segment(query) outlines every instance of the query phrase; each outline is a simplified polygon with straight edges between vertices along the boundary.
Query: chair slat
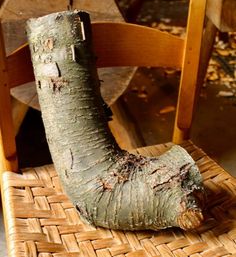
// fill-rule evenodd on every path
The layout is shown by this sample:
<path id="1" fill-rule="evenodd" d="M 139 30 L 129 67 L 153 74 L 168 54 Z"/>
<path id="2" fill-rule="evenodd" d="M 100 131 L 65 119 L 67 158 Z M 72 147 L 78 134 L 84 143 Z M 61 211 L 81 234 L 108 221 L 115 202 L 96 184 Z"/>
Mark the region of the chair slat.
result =
<path id="1" fill-rule="evenodd" d="M 171 67 L 172 68 L 181 68 L 182 62 L 184 44 L 184 40 L 180 38 L 158 30 L 138 25 L 124 23 L 100 22 L 92 24 L 95 53 L 98 58 L 97 63 L 97 67 L 133 66 Z M 7 63 L 9 75 L 9 84 L 10 88 L 29 82 L 34 80 L 33 70 L 31 62 L 28 44 L 25 44 L 7 57 Z"/>
<path id="2" fill-rule="evenodd" d="M 159 30 L 138 25 L 123 23 L 109 23 L 93 23 L 93 37 L 95 52 L 98 57 L 97 63 L 98 67 L 119 66 L 141 66 L 164 67 L 181 68 L 182 64 L 182 59 L 184 44 L 184 40 L 180 38 Z"/>

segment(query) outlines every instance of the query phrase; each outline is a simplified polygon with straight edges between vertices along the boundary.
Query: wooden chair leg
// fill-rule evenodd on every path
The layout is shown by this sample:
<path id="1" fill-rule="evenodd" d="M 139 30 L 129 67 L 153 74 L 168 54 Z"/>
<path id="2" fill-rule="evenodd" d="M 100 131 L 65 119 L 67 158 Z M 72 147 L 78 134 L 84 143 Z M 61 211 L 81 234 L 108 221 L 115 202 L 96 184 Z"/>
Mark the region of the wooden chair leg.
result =
<path id="1" fill-rule="evenodd" d="M 210 19 L 207 19 L 206 27 L 205 28 L 203 37 L 199 64 L 199 68 L 197 82 L 197 84 L 198 94 L 200 90 L 202 85 L 203 85 L 207 70 L 210 58 L 211 58 L 213 46 L 214 44 L 217 31 L 217 29 Z"/>
<path id="2" fill-rule="evenodd" d="M 200 56 L 198 73 L 196 90 L 195 101 L 194 105 L 195 106 L 202 86 L 203 85 L 207 70 L 210 58 L 211 58 L 212 51 L 215 40 L 217 29 L 213 23 L 208 18 L 206 25 L 203 36 L 201 49 Z M 184 139 L 185 140 L 189 139 L 190 131 L 190 127 L 185 129 L 179 129 L 178 125 L 176 120 L 175 123 L 173 135 L 173 142 L 177 144 L 181 143 Z M 196 108 L 194 106 L 193 112 Z"/>
<path id="3" fill-rule="evenodd" d="M 7 72 L 6 57 L 4 42 L 3 38 L 2 29 L 0 25 L 0 123 L 1 127 L 0 136 L 0 180 L 1 178 L 1 173 L 6 170 L 11 171 L 17 171 L 18 169 L 17 157 L 16 155 L 15 134 L 13 130 L 12 131 L 13 123 L 12 116 L 5 111 L 11 109 L 11 104 L 9 90 L 8 76 Z"/>
<path id="4" fill-rule="evenodd" d="M 177 124 L 177 119 L 175 122 L 173 133 L 172 142 L 176 144 L 179 144 L 185 140 L 189 139 L 190 131 L 190 127 L 189 129 L 185 129 L 185 130 L 179 128 Z"/>
<path id="5" fill-rule="evenodd" d="M 199 59 L 200 55 L 202 38 L 203 34 L 203 29 L 205 14 L 206 0 L 202 0 L 194 1 L 190 1 L 190 2 L 186 36 L 185 48 L 183 58 L 183 65 L 180 82 L 179 94 L 176 112 L 174 131 L 172 139 L 174 143 L 179 143 L 188 138 L 192 122 L 197 89 L 197 76 L 199 65 Z"/>

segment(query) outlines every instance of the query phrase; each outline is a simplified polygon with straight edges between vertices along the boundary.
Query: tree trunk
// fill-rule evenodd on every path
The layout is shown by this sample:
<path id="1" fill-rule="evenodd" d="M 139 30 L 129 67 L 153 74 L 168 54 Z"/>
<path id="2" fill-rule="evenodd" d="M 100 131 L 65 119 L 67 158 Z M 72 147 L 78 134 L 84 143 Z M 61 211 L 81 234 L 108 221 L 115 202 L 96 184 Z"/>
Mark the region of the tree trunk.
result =
<path id="1" fill-rule="evenodd" d="M 40 104 L 48 142 L 55 167 L 58 172 L 66 192 L 82 216 L 93 225 L 109 228 L 126 230 L 161 229 L 173 226 L 178 226 L 184 229 L 189 229 L 199 226 L 203 219 L 200 204 L 203 194 L 203 190 L 200 173 L 193 160 L 183 148 L 176 146 L 164 154 L 156 158 L 139 156 L 120 150 L 108 128 L 99 87 L 99 81 L 96 69 L 96 59 L 92 50 L 90 18 L 86 12 L 65 12 L 57 13 L 28 21 L 27 29 Z"/>

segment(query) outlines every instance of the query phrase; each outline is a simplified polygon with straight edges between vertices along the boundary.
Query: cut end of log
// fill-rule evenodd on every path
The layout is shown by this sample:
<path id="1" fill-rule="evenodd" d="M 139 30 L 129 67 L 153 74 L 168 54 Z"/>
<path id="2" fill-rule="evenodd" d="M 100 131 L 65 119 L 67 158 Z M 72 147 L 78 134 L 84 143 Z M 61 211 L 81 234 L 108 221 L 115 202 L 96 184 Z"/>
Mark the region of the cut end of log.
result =
<path id="1" fill-rule="evenodd" d="M 204 218 L 201 210 L 197 209 L 189 209 L 184 212 L 178 217 L 177 222 L 180 228 L 184 230 L 189 230 L 194 229 L 200 226 L 203 222 Z"/>

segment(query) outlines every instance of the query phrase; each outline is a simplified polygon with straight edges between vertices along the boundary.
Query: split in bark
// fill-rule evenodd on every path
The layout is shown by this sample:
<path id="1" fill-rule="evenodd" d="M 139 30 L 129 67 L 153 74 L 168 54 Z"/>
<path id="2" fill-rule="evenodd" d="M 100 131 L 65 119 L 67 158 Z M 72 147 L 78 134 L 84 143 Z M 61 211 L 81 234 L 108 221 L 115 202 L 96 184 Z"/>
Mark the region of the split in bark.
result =
<path id="1" fill-rule="evenodd" d="M 99 80 L 97 76 L 95 57 L 92 50 L 90 17 L 86 12 L 65 12 L 57 13 L 28 21 L 27 29 L 40 104 L 47 137 L 52 157 L 66 192 L 82 216 L 92 224 L 109 228 L 126 230 L 161 229 L 173 226 L 178 226 L 184 229 L 191 229 L 200 225 L 203 219 L 201 209 L 203 190 L 200 173 L 193 160 L 184 149 L 179 146 L 175 146 L 159 157 L 149 157 L 137 156 L 121 150 L 116 143 L 108 127 L 99 88 Z"/>

